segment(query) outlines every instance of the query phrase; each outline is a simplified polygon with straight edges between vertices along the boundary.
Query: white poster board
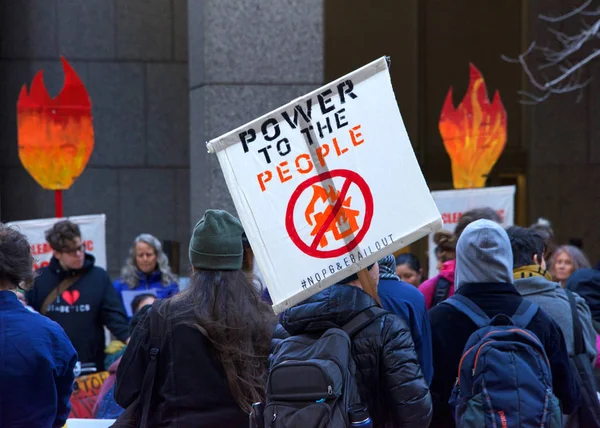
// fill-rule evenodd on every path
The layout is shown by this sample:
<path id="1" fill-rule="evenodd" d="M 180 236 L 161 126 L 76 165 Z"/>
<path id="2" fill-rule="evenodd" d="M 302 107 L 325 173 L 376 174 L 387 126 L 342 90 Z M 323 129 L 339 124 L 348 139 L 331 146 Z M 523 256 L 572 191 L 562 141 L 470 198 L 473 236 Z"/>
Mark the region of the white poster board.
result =
<path id="1" fill-rule="evenodd" d="M 506 227 L 514 224 L 514 199 L 516 190 L 515 186 L 503 186 L 499 187 L 492 187 L 472 189 L 462 189 L 431 192 L 437 206 L 442 216 L 443 222 L 443 229 L 453 232 L 458 221 L 464 212 L 476 208 L 489 207 L 497 211 L 503 221 L 502 225 Z M 436 267 L 435 244 L 433 241 L 433 233 L 428 238 L 429 274 L 429 278 L 438 274 Z"/>
<path id="2" fill-rule="evenodd" d="M 78 225 L 81 231 L 83 244 L 86 246 L 86 252 L 92 254 L 95 258 L 95 265 L 106 269 L 106 217 L 103 213 L 98 215 L 75 216 L 66 218 Z M 11 222 L 7 224 L 14 227 L 26 236 L 31 246 L 32 252 L 34 259 L 34 270 L 47 266 L 52 256 L 52 250 L 45 239 L 45 231 L 52 227 L 56 222 L 65 219 L 55 218 L 50 218 L 46 219 L 41 219 Z"/>
<path id="3" fill-rule="evenodd" d="M 236 208 L 278 313 L 300 302 L 385 256 L 442 227 L 441 219 L 418 164 L 403 123 L 393 91 L 386 58 L 383 57 L 351 73 L 208 143 L 208 152 L 216 152 Z"/>
<path id="4" fill-rule="evenodd" d="M 117 420 L 105 419 L 104 420 L 98 419 L 68 419 L 66 425 L 62 428 L 108 428 L 112 426 Z"/>

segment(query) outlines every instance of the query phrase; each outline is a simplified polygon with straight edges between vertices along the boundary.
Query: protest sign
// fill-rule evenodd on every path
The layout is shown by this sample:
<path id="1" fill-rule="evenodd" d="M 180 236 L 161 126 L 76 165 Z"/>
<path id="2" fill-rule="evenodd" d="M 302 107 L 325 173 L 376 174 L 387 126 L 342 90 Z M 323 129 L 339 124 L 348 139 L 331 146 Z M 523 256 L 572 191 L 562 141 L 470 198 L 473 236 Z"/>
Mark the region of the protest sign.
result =
<path id="1" fill-rule="evenodd" d="M 114 424 L 116 420 L 112 419 L 68 419 L 66 425 L 62 428 L 109 428 Z"/>
<path id="2" fill-rule="evenodd" d="M 109 374 L 107 371 L 100 372 L 89 375 L 77 377 L 75 381 L 76 386 L 70 400 L 72 407 L 70 417 L 83 419 L 92 418 L 93 414 L 93 409 L 104 382 L 108 378 Z"/>
<path id="3" fill-rule="evenodd" d="M 440 212 L 444 223 L 443 229 L 453 232 L 458 221 L 464 212 L 474 208 L 489 207 L 497 211 L 500 216 L 503 220 L 502 226 L 510 226 L 514 224 L 514 199 L 516 190 L 515 186 L 504 186 L 500 187 L 490 187 L 486 188 L 434 191 L 431 193 Z M 429 277 L 437 276 L 435 249 L 435 244 L 433 241 L 433 233 L 429 237 L 429 245 L 428 249 L 429 261 Z"/>
<path id="4" fill-rule="evenodd" d="M 143 289 L 141 290 L 125 290 L 121 291 L 122 300 L 128 317 L 133 317 L 132 303 L 135 298 L 140 295 L 145 295 L 150 294 L 156 296 L 156 289 Z"/>
<path id="5" fill-rule="evenodd" d="M 273 301 L 275 311 L 280 312 L 420 238 L 441 228 L 441 218 L 420 169 L 403 123 L 393 91 L 386 58 L 381 58 L 208 143 L 208 150 L 217 154 L 227 185 Z"/>
<path id="6" fill-rule="evenodd" d="M 45 231 L 52 227 L 56 222 L 65 219 L 59 218 L 49 218 L 24 221 L 19 221 L 8 223 L 8 225 L 14 227 L 26 236 L 31 246 L 32 252 L 34 259 L 34 270 L 44 267 L 48 265 L 52 256 L 52 250 L 45 239 Z M 81 227 L 82 241 L 86 248 L 86 252 L 95 256 L 95 265 L 106 269 L 106 237 L 105 229 L 106 217 L 103 213 L 99 215 L 75 216 L 66 218 Z"/>

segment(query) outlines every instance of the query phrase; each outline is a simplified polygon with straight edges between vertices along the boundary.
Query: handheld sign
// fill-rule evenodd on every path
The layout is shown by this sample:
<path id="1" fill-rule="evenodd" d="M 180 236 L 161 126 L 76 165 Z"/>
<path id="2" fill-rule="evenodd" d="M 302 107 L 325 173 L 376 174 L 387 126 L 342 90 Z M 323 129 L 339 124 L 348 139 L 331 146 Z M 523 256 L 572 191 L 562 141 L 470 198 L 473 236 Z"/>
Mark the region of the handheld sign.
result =
<path id="1" fill-rule="evenodd" d="M 216 153 L 234 202 L 274 304 L 274 310 L 279 313 L 375 262 L 379 259 L 442 227 L 442 220 L 419 167 L 402 120 L 393 91 L 386 58 L 383 57 L 335 81 L 208 143 L 208 151 Z"/>

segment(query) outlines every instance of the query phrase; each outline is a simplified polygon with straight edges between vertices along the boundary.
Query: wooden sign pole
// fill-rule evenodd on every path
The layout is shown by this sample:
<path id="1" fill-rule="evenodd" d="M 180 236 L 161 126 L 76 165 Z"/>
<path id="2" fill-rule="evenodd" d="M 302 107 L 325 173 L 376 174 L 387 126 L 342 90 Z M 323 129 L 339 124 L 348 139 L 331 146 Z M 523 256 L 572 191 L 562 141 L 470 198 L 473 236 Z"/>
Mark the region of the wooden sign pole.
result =
<path id="1" fill-rule="evenodd" d="M 358 277 L 361 285 L 364 291 L 368 294 L 376 301 L 379 306 L 381 306 L 381 303 L 377 293 L 377 286 L 373 282 L 369 274 L 369 270 L 365 268 L 357 272 Z"/>

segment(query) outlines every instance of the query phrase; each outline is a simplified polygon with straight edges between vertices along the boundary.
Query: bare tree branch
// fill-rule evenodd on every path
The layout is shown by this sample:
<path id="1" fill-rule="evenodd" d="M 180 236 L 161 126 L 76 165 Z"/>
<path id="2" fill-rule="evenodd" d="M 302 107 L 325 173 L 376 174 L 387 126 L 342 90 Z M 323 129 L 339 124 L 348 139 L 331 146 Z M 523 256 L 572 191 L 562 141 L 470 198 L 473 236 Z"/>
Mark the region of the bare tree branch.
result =
<path id="1" fill-rule="evenodd" d="M 600 37 L 600 17 L 590 26 L 583 17 L 600 16 L 600 6 L 588 11 L 594 0 L 586 0 L 582 5 L 563 15 L 555 17 L 544 15 L 539 15 L 540 20 L 553 24 L 560 23 L 579 15 L 581 22 L 581 29 L 576 34 L 568 34 L 551 27 L 547 28 L 549 32 L 554 35 L 559 47 L 558 49 L 547 47 L 539 47 L 535 41 L 517 58 L 502 57 L 505 61 L 520 64 L 535 92 L 519 91 L 523 104 L 536 104 L 547 100 L 550 96 L 578 91 L 578 102 L 583 96 L 583 89 L 590 83 L 591 79 L 582 80 L 586 66 L 600 55 L 600 45 L 597 41 Z M 537 64 L 533 70 L 528 63 L 533 60 Z"/>
<path id="2" fill-rule="evenodd" d="M 539 15 L 539 18 L 544 21 L 554 23 L 561 22 L 582 12 L 592 3 L 592 0 L 587 0 L 586 2 L 577 8 L 570 12 L 564 15 L 556 17 L 551 17 L 543 15 Z"/>

